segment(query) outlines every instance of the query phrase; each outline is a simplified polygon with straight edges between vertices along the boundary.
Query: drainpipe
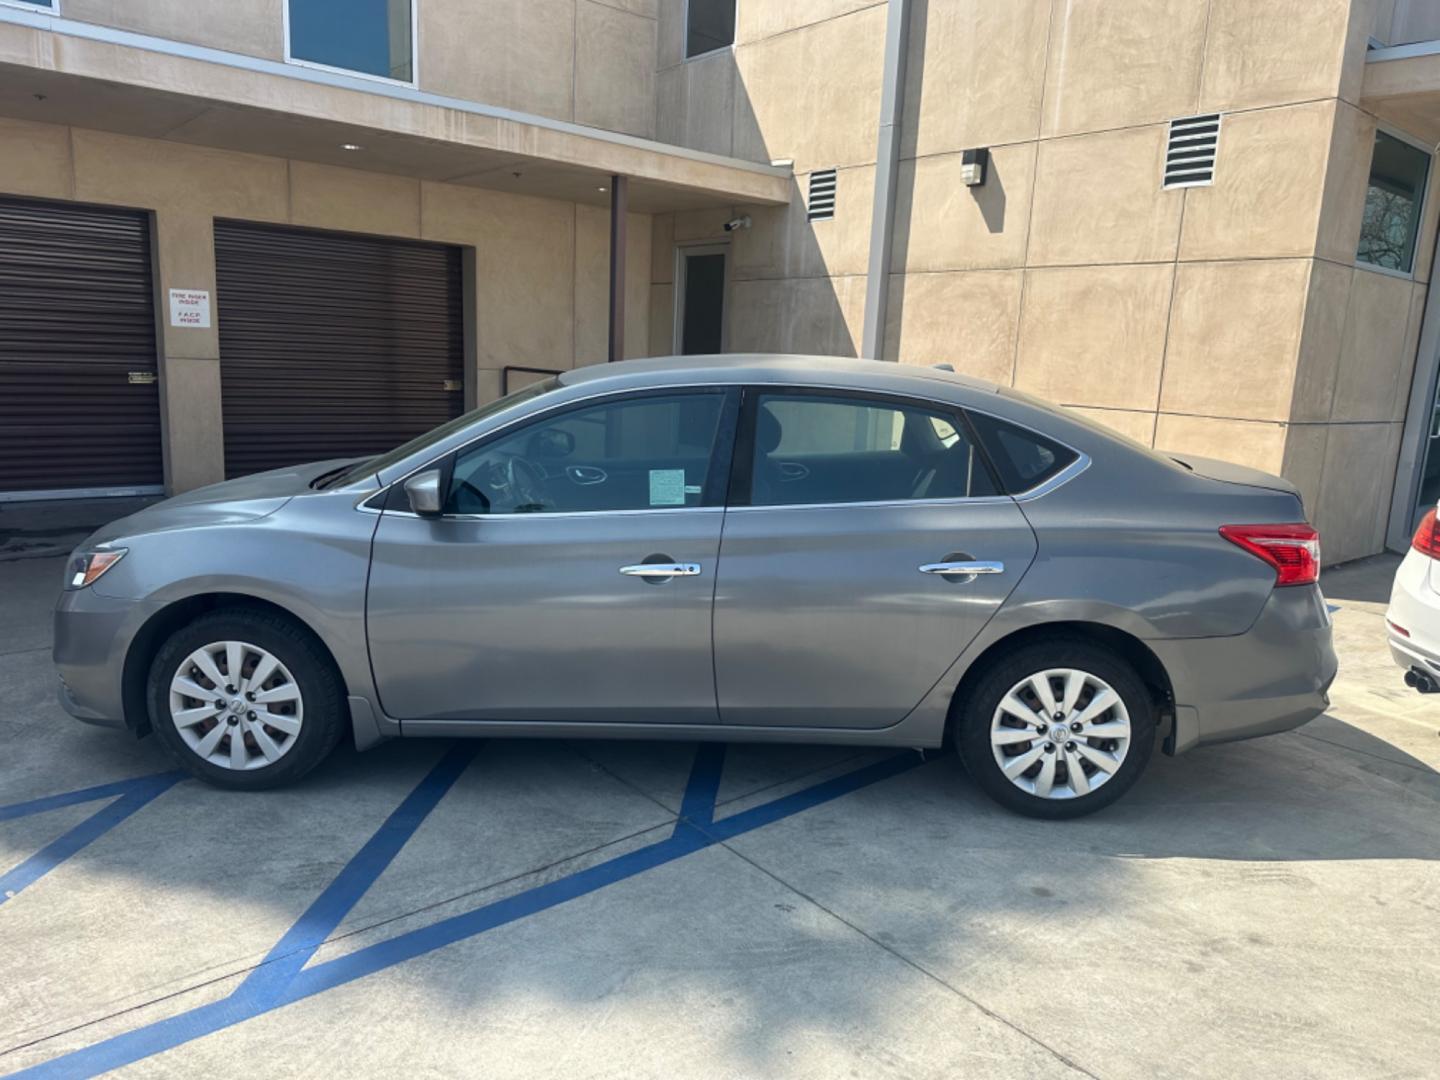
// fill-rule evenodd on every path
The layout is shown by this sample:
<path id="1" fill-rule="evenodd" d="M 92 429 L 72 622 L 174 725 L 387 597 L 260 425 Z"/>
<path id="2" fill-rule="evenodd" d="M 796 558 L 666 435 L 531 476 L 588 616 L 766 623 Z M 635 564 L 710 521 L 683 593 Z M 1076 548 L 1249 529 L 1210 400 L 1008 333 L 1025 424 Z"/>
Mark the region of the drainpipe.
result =
<path id="1" fill-rule="evenodd" d="M 878 138 L 863 334 L 860 356 L 877 360 L 882 357 L 888 299 L 888 282 L 892 247 L 910 11 L 910 0 L 889 0 L 888 7 L 883 82 Z"/>
<path id="2" fill-rule="evenodd" d="M 623 175 L 611 175 L 608 328 L 609 332 L 607 358 L 611 362 L 623 360 L 625 352 L 625 284 L 627 257 L 628 178 Z"/>

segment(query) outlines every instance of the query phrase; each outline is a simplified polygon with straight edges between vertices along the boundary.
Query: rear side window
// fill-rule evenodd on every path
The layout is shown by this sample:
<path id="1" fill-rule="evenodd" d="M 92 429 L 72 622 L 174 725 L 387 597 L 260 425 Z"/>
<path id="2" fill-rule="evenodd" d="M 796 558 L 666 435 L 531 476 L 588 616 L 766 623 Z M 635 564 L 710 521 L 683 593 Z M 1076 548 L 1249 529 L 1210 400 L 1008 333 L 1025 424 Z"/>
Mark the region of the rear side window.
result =
<path id="1" fill-rule="evenodd" d="M 981 456 L 974 450 L 956 414 L 887 400 L 811 393 L 760 392 L 755 413 L 754 457 L 751 466 L 750 505 L 768 506 L 949 499 L 995 495 L 997 491 Z"/>
<path id="2" fill-rule="evenodd" d="M 1020 494 L 1044 483 L 1074 462 L 1078 456 L 1076 452 L 1035 432 L 981 413 L 969 413 L 970 418 L 981 442 L 996 470 L 1007 493 Z"/>

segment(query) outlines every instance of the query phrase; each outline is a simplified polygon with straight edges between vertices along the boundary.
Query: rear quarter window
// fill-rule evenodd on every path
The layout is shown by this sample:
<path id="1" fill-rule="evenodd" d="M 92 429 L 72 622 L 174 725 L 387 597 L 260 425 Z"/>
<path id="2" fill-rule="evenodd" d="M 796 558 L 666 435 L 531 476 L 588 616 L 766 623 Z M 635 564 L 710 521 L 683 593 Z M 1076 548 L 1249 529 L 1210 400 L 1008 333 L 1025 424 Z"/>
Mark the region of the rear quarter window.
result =
<path id="1" fill-rule="evenodd" d="M 1079 457 L 1075 451 L 1038 433 L 981 413 L 970 413 L 969 416 L 981 443 L 991 460 L 1006 492 L 1013 495 L 1023 493 L 1044 483 L 1073 463 Z"/>

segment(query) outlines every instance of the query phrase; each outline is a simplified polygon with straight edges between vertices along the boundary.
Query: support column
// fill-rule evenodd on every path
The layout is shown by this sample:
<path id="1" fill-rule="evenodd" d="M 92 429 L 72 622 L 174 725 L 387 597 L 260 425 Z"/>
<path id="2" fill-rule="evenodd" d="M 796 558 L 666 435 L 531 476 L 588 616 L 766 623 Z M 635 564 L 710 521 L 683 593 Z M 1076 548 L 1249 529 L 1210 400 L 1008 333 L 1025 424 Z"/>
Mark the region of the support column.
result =
<path id="1" fill-rule="evenodd" d="M 611 363 L 625 358 L 625 294 L 628 200 L 628 177 L 614 174 L 611 178 L 610 193 L 609 295 L 609 340 L 608 359 Z"/>
<path id="2" fill-rule="evenodd" d="M 910 10 L 909 0 L 889 0 L 876 166 L 861 357 L 883 359 L 895 210 L 895 191 L 898 172 Z"/>

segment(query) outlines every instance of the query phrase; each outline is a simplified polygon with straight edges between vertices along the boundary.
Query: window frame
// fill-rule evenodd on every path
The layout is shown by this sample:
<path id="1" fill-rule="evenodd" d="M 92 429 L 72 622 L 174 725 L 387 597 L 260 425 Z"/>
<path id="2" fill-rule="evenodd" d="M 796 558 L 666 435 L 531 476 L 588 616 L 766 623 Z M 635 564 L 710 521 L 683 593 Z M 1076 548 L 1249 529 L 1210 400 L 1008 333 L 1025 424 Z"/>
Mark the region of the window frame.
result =
<path id="1" fill-rule="evenodd" d="M 410 43 L 411 79 L 407 81 L 295 57 L 292 52 L 290 7 L 292 0 L 281 0 L 283 32 L 284 62 L 288 65 L 347 76 L 386 85 L 419 89 L 419 10 L 422 0 L 409 0 L 411 31 Z"/>
<path id="2" fill-rule="evenodd" d="M 53 15 L 60 15 L 61 0 L 50 0 L 46 3 L 41 3 L 36 0 L 0 0 L 0 7 L 23 11 Z"/>
<path id="3" fill-rule="evenodd" d="M 957 404 L 887 392 L 780 383 L 745 385 L 732 456 L 726 511 L 787 511 L 813 509 L 886 508 L 944 505 L 975 505 L 1013 502 L 1013 496 L 1004 492 L 1004 487 L 984 445 L 978 438 L 965 407 Z M 756 505 L 752 503 L 756 428 L 760 398 L 767 395 L 829 399 L 849 398 L 863 404 L 906 408 L 940 415 L 950 421 L 967 440 L 998 494 L 993 495 Z"/>
<path id="4" fill-rule="evenodd" d="M 731 27 L 731 40 L 729 44 L 692 55 L 688 53 L 690 14 L 691 5 L 695 0 L 685 0 L 681 39 L 682 55 L 682 63 L 687 63 L 691 61 L 713 56 L 728 51 L 733 51 L 736 46 L 735 41 L 738 24 L 739 4 L 741 0 L 736 0 L 735 13 Z"/>
<path id="5" fill-rule="evenodd" d="M 698 505 L 646 507 L 599 510 L 569 510 L 516 514 L 442 514 L 430 520 L 451 521 L 490 521 L 593 518 L 599 516 L 627 516 L 639 514 L 708 513 L 723 512 L 740 411 L 740 389 L 737 385 L 715 383 L 619 390 L 560 403 L 538 413 L 522 417 L 471 440 L 413 470 L 391 484 L 386 491 L 366 498 L 369 509 L 383 509 L 384 513 L 419 518 L 410 508 L 404 485 L 414 475 L 434 468 L 441 471 L 440 488 L 448 494 L 455 464 L 461 455 L 480 450 L 495 442 L 523 432 L 526 428 L 560 419 L 566 414 L 646 398 L 709 394 L 722 399 L 714 447 Z"/>
<path id="6" fill-rule="evenodd" d="M 1425 154 L 1428 162 L 1425 178 L 1417 208 L 1415 222 L 1415 241 L 1409 270 L 1392 269 L 1361 259 L 1359 255 L 1358 242 L 1353 264 L 1356 268 L 1378 273 L 1404 280 L 1414 281 L 1416 266 L 1419 260 L 1426 216 L 1430 208 L 1431 192 L 1435 179 L 1437 159 L 1435 148 L 1387 123 L 1377 121 L 1376 128 L 1377 133 L 1383 133 Z M 1366 187 L 1361 206 L 1362 228 L 1365 202 L 1370 188 L 1370 179 L 1374 166 L 1375 144 L 1372 140 L 1371 156 L 1367 165 Z"/>

